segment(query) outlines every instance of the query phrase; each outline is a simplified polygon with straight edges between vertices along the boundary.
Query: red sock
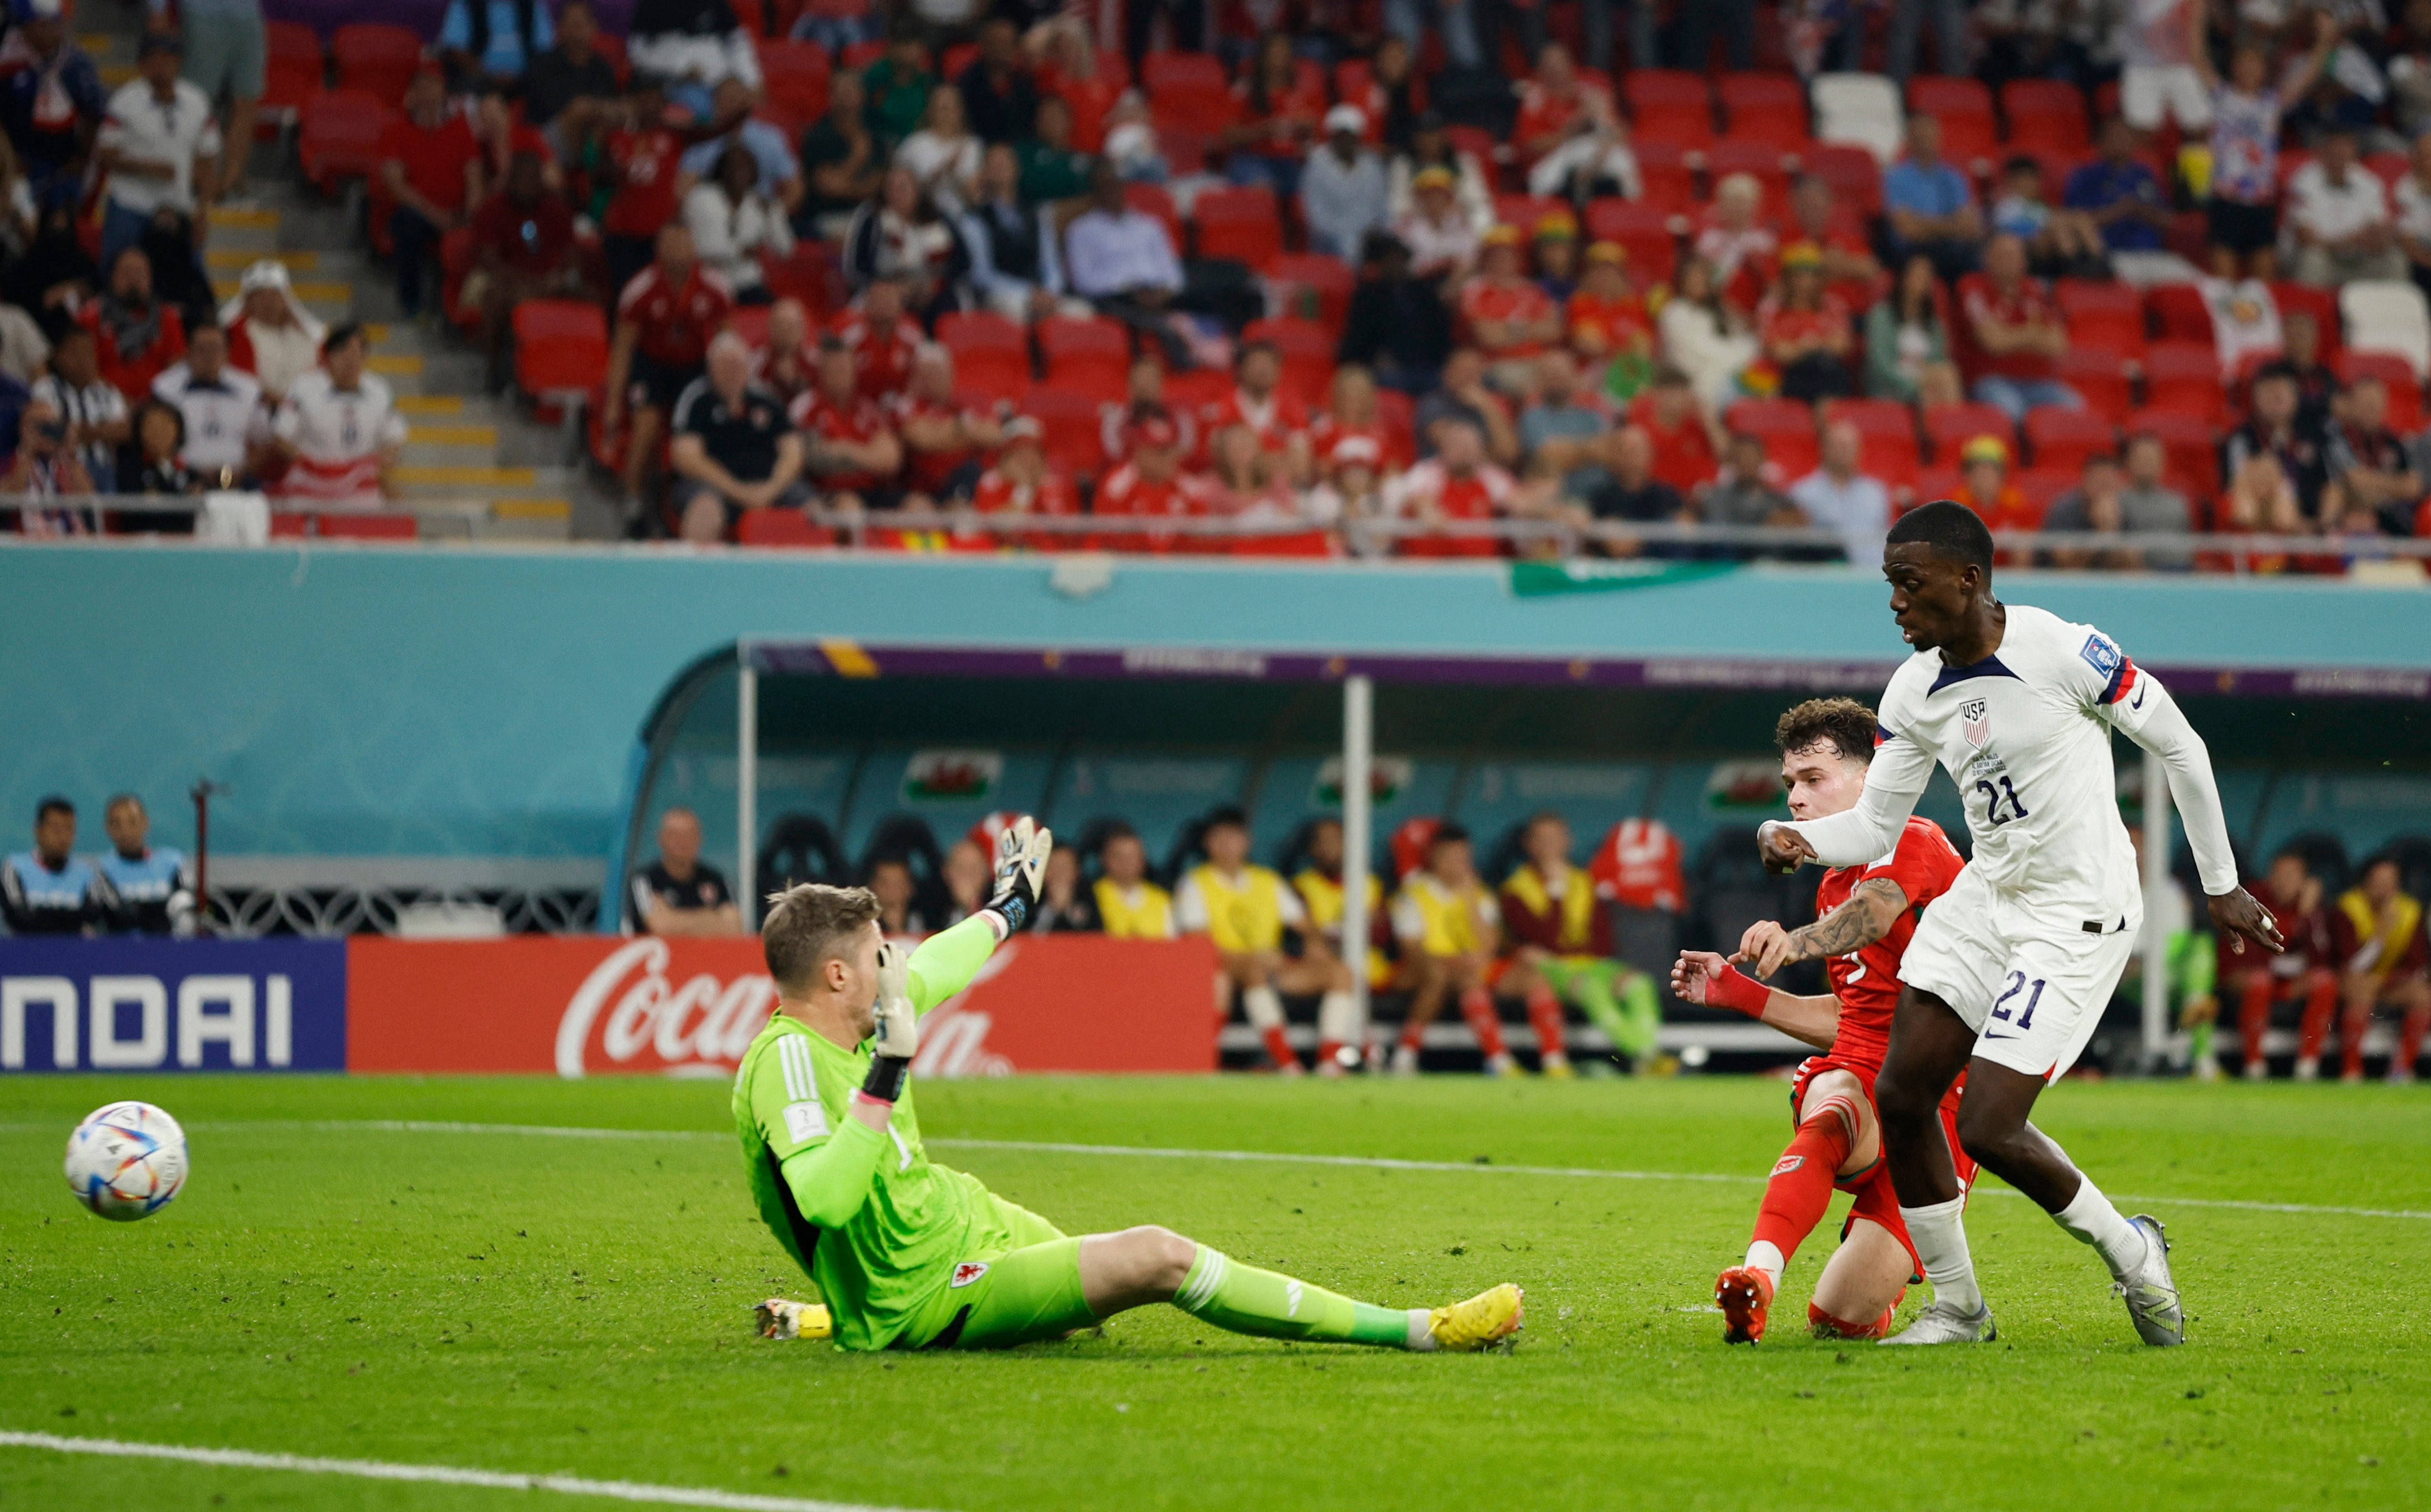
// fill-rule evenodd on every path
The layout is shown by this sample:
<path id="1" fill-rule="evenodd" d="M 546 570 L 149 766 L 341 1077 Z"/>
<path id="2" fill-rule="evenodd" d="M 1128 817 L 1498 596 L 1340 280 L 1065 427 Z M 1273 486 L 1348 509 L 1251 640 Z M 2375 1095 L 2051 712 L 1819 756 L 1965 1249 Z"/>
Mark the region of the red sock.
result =
<path id="1" fill-rule="evenodd" d="M 1416 1021 L 1406 1022 L 1399 1042 L 1400 1046 L 1415 1052 L 1422 1049 L 1423 1026 Z"/>
<path id="2" fill-rule="evenodd" d="M 1320 1067 L 1331 1065 L 1338 1065 L 1343 1043 L 1337 1040 L 1320 1040 L 1317 1050 L 1317 1064 Z"/>
<path id="3" fill-rule="evenodd" d="M 1491 994 L 1480 985 L 1464 992 L 1460 1000 L 1461 1011 L 1471 1028 L 1482 1052 L 1489 1058 L 1506 1053 L 1501 1024 Z"/>
<path id="4" fill-rule="evenodd" d="M 1808 1315 L 1811 1332 L 1818 1337 L 1834 1336 L 1855 1340 L 1885 1337 L 1896 1310 L 1896 1304 L 1887 1309 L 1875 1320 L 1869 1324 L 1853 1323 L 1827 1313 L 1810 1302 Z"/>
<path id="5" fill-rule="evenodd" d="M 1289 1043 L 1284 1028 L 1280 1025 L 1264 1031 L 1263 1037 L 1267 1052 L 1278 1067 L 1299 1064 L 1296 1054 Z"/>
<path id="6" fill-rule="evenodd" d="M 2267 971 L 2257 971 L 2251 976 L 2241 996 L 2239 1014 L 2239 1023 L 2244 1061 L 2248 1064 L 2257 1063 L 2263 1058 L 2265 1038 L 2268 1029 L 2275 984 Z"/>
<path id="7" fill-rule="evenodd" d="M 2392 1064 L 2391 1072 L 2412 1073 L 2419 1059 L 2427 1032 L 2431 1032 L 2431 1012 L 2417 1010 L 2408 1012 L 2402 1023 L 2398 1057 Z"/>
<path id="8" fill-rule="evenodd" d="M 2323 972 L 2306 995 L 2300 1028 L 2300 1058 L 2317 1060 L 2321 1053 L 2329 1027 L 2338 1006 L 2339 985 L 2335 978 Z"/>
<path id="9" fill-rule="evenodd" d="M 1783 1254 L 1785 1264 L 1825 1214 L 1831 1202 L 1836 1172 L 1849 1156 L 1853 1140 L 1838 1100 L 1834 1100 L 1802 1123 L 1771 1171 L 1751 1242 L 1769 1242 Z"/>
<path id="10" fill-rule="evenodd" d="M 1530 1022 L 1538 1041 L 1540 1054 L 1547 1056 L 1566 1056 L 1566 1043 L 1564 1018 L 1559 1000 L 1548 989 L 1540 985 L 1529 994 L 1526 1003 Z"/>
<path id="11" fill-rule="evenodd" d="M 2351 1015 L 2343 1019 L 2341 1026 L 2341 1075 L 2360 1077 L 2362 1071 L 2363 1047 L 2371 1020 L 2370 1011 L 2367 1007 L 2363 1012 Z"/>

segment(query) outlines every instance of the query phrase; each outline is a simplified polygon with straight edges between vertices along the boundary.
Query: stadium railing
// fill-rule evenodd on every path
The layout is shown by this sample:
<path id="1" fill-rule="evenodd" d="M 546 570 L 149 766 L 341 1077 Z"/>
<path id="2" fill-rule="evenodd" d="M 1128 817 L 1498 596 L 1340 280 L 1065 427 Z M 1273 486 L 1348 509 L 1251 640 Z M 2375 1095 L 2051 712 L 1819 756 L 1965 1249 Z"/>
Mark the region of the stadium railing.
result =
<path id="1" fill-rule="evenodd" d="M 207 496 L 91 495 L 0 495 L 0 540 L 11 531 L 19 536 L 84 539 L 142 533 L 110 529 L 110 516 L 126 514 L 189 514 L 202 517 L 215 509 Z M 507 516 L 491 499 L 452 499 L 417 496 L 378 509 L 329 508 L 303 499 L 267 498 L 270 515 L 331 516 L 364 520 L 409 519 L 420 522 L 426 535 L 475 541 L 488 539 Z M 80 515 L 80 529 L 38 532 L 24 531 L 20 521 L 28 512 Z M 299 539 L 273 534 L 273 539 Z M 528 544 L 529 535 L 514 537 Z"/>

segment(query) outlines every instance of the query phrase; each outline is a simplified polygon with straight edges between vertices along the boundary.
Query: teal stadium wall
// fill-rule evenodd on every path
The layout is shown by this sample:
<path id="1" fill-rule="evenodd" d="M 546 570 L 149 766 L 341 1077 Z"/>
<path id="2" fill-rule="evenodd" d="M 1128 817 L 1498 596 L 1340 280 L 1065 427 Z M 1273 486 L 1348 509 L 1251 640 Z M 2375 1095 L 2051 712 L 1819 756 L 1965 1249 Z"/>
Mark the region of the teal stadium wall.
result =
<path id="1" fill-rule="evenodd" d="M 741 636 L 843 635 L 880 641 L 1712 656 L 1890 661 L 1902 653 L 1879 579 L 1850 569 L 1760 569 L 1626 592 L 1517 599 L 1494 567 L 1120 563 L 1105 591 L 1078 599 L 1054 593 L 1043 560 L 624 551 L 50 546 L 0 550 L 7 647 L 0 659 L 0 845 L 18 848 L 38 796 L 58 790 L 89 806 L 120 788 L 146 795 L 165 843 L 191 842 L 190 782 L 207 773 L 231 790 L 214 811 L 213 850 L 232 854 L 601 857 L 612 849 L 638 731 L 662 688 L 690 662 Z M 2101 626 L 2153 664 L 2431 669 L 2431 594 L 2303 581 L 2231 582 L 2046 574 L 2011 578 L 2012 596 Z M 2403 811 L 2431 796 L 2416 748 L 2405 791 L 2381 795 Z"/>

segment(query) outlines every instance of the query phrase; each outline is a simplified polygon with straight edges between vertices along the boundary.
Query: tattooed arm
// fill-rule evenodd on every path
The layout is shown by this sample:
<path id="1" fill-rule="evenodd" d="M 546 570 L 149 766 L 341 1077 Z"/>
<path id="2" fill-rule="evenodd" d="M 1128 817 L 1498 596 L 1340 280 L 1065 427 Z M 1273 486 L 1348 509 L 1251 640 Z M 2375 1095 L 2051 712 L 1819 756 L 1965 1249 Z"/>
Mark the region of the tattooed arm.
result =
<path id="1" fill-rule="evenodd" d="M 1764 921 L 1749 927 L 1733 962 L 1752 963 L 1755 976 L 1769 977 L 1790 963 L 1848 954 L 1871 944 L 1886 934 L 1908 901 L 1904 889 L 1886 876 L 1862 881 L 1846 901 L 1820 919 L 1793 931 L 1785 931 L 1777 922 Z"/>

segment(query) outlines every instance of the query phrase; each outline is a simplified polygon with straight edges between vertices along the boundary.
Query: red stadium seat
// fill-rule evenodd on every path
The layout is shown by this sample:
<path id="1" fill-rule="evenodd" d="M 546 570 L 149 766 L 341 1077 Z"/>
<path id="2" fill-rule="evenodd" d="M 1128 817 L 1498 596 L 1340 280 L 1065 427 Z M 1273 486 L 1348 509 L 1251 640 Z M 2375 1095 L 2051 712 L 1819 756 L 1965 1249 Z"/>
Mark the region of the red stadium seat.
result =
<path id="1" fill-rule="evenodd" d="M 271 515 L 269 534 L 272 539 L 301 538 L 311 535 L 312 516 L 307 512 L 285 511 L 276 511 Z"/>
<path id="2" fill-rule="evenodd" d="M 2130 361 L 2141 358 L 2146 343 L 2142 296 L 2134 286 L 2118 281 L 2062 278 L 2055 285 L 2055 297 L 2067 323 L 2071 346 L 2080 350 L 2099 350 Z"/>
<path id="3" fill-rule="evenodd" d="M 1536 225 L 1546 214 L 1570 210 L 1569 203 L 1557 197 L 1524 194 L 1498 194 L 1493 197 L 1496 218 L 1500 223 L 1518 227 L 1525 236 L 1532 238 Z"/>
<path id="4" fill-rule="evenodd" d="M 1072 477 L 1094 477 L 1105 467 L 1099 399 L 1050 383 L 1033 387 L 1019 406 L 1022 412 L 1039 420 L 1044 428 L 1043 448 L 1050 463 Z"/>
<path id="5" fill-rule="evenodd" d="M 831 529 L 813 522 L 797 509 L 766 507 L 745 511 L 736 524 L 736 541 L 744 546 L 803 547 L 832 546 L 836 540 Z"/>
<path id="6" fill-rule="evenodd" d="M 2320 361 L 2330 361 L 2345 343 L 2336 291 L 2283 279 L 2270 285 L 2284 324 L 2293 313 L 2304 312 L 2312 316 L 2320 332 Z"/>
<path id="7" fill-rule="evenodd" d="M 1031 366 L 1028 335 L 1021 326 L 1004 315 L 990 311 L 947 313 L 938 319 L 935 335 L 953 355 L 958 383 L 992 397 L 1018 397 L 1031 382 Z"/>
<path id="8" fill-rule="evenodd" d="M 2182 283 L 2156 285 L 2145 291 L 2145 306 L 2159 341 L 2194 342 L 2209 346 L 2215 342 L 2214 325 L 2200 290 L 2194 285 Z"/>
<path id="9" fill-rule="evenodd" d="M 1635 147 L 1642 183 L 1642 197 L 1637 203 L 1668 214 L 1685 214 L 1693 210 L 1698 201 L 1695 176 L 1686 160 L 1685 149 L 1674 143 L 1656 140 L 1637 143 Z"/>
<path id="10" fill-rule="evenodd" d="M 1452 124 L 1446 127 L 1446 140 L 1454 152 L 1474 158 L 1490 187 L 1497 181 L 1499 162 L 1507 155 L 1505 144 L 1491 133 L 1480 127 L 1462 124 Z"/>
<path id="11" fill-rule="evenodd" d="M 728 328 L 757 350 L 767 347 L 771 307 L 766 305 L 741 305 L 731 309 L 728 317 Z"/>
<path id="12" fill-rule="evenodd" d="M 1896 400 L 1874 398 L 1870 399 L 1836 399 L 1826 402 L 1823 417 L 1825 425 L 1843 423 L 1853 425 L 1863 437 L 1866 470 L 1899 484 L 1912 483 L 1921 463 L 1915 415 L 1905 404 Z"/>
<path id="13" fill-rule="evenodd" d="M 2053 503 L 2081 484 L 2081 474 L 2079 470 L 2039 466 L 2026 469 L 2017 474 L 2014 480 L 2025 506 L 2027 529 L 2039 529 Z"/>
<path id="14" fill-rule="evenodd" d="M 1237 109 L 1221 63 L 1214 55 L 1199 53 L 1151 52 L 1143 59 L 1142 81 L 1156 123 L 1161 129 L 1167 126 L 1208 133 L 1218 131 L 1232 124 Z"/>
<path id="15" fill-rule="evenodd" d="M 336 65 L 338 86 L 343 89 L 363 89 L 392 106 L 401 101 L 406 87 L 423 62 L 423 41 L 417 33 L 403 26 L 381 23 L 353 23 L 338 27 L 332 35 L 330 52 Z"/>
<path id="16" fill-rule="evenodd" d="M 1813 471 L 1820 455 L 1813 409 L 1801 402 L 1783 399 L 1744 399 L 1732 404 L 1723 415 L 1724 428 L 1734 434 L 1752 435 L 1762 441 L 1768 460 L 1779 467 L 1786 478 L 1794 479 Z"/>
<path id="17" fill-rule="evenodd" d="M 1243 342 L 1266 340 L 1275 344 L 1283 367 L 1283 384 L 1298 393 L 1304 402 L 1315 406 L 1323 402 L 1335 367 L 1335 339 L 1325 328 L 1312 321 L 1285 317 L 1256 320 L 1242 329 Z"/>
<path id="18" fill-rule="evenodd" d="M 2036 468 L 2059 468 L 2072 473 L 2080 469 L 2087 456 L 2116 450 L 2117 441 L 2113 420 L 2089 410 L 2076 410 L 2048 405 L 2028 411 L 2023 429 Z"/>
<path id="19" fill-rule="evenodd" d="M 815 120 L 827 111 L 831 63 L 827 49 L 815 43 L 780 41 L 760 41 L 757 53 L 763 76 L 765 100 L 781 111 L 805 123 Z"/>
<path id="20" fill-rule="evenodd" d="M 395 108 L 368 92 L 353 89 L 325 91 L 308 97 L 300 110 L 297 142 L 299 164 L 306 178 L 324 193 L 333 193 L 340 179 L 371 176 L 377 168 L 382 139 Z"/>
<path id="21" fill-rule="evenodd" d="M 1854 206 L 1863 215 L 1871 216 L 1882 211 L 1881 169 L 1877 160 L 1869 149 L 1846 143 L 1818 143 L 1803 155 L 1804 169 L 1831 186 L 1838 201 Z"/>
<path id="22" fill-rule="evenodd" d="M 1907 82 L 1907 102 L 1910 112 L 1933 115 L 1940 123 L 1942 154 L 1952 162 L 1966 166 L 1991 163 L 1999 154 L 1999 138 L 1990 92 L 1980 80 L 1965 77 L 1917 75 Z"/>
<path id="23" fill-rule="evenodd" d="M 1178 256 L 1186 245 L 1181 215 L 1172 196 L 1161 184 L 1132 183 L 1125 187 L 1125 201 L 1128 208 L 1154 216 L 1163 223 Z"/>
<path id="24" fill-rule="evenodd" d="M 1343 329 L 1356 279 L 1355 271 L 1344 260 L 1322 253 L 1286 254 L 1276 260 L 1268 276 L 1269 282 L 1276 290 L 1278 304 L 1289 313 L 1315 320 L 1336 337 Z"/>
<path id="25" fill-rule="evenodd" d="M 1614 242 L 1625 249 L 1630 277 L 1641 287 L 1672 279 L 1678 256 L 1678 243 L 1665 212 L 1638 203 L 1614 198 L 1592 200 L 1587 207 L 1586 228 L 1590 239 Z"/>
<path id="26" fill-rule="evenodd" d="M 2091 412 L 2105 417 L 2122 416 L 2134 404 L 2129 377 L 2118 353 L 2076 345 L 2054 361 L 2054 378 L 2074 390 Z"/>
<path id="27" fill-rule="evenodd" d="M 2129 439 L 2147 431 L 2160 440 L 2168 454 L 2167 479 L 2199 504 L 2218 495 L 2221 487 L 2214 426 L 2201 415 L 2180 410 L 2147 410 L 2130 415 L 2125 428 Z"/>
<path id="28" fill-rule="evenodd" d="M 1635 139 L 1673 142 L 1688 149 L 1702 149 L 1713 142 L 1713 105 L 1709 87 L 1703 75 L 1681 70 L 1642 68 L 1629 71 L 1622 86 Z"/>
<path id="29" fill-rule="evenodd" d="M 411 541 L 418 539 L 419 519 L 410 512 L 357 513 L 323 512 L 314 517 L 318 535 L 324 538 L 340 538 L 362 540 Z"/>
<path id="30" fill-rule="evenodd" d="M 512 314 L 518 386 L 533 397 L 568 392 L 585 395 L 608 366 L 609 334 L 602 308 L 591 301 L 530 299 L 517 305 Z"/>
<path id="31" fill-rule="evenodd" d="M 2211 341 L 2163 340 L 2151 344 L 2144 357 L 2144 372 L 2147 408 L 2188 414 L 2208 422 L 2217 420 L 2224 412 L 2224 395 L 2217 349 Z"/>
<path id="32" fill-rule="evenodd" d="M 2007 124 L 2006 141 L 2042 150 L 2082 156 L 2090 146 L 2084 93 L 2073 84 L 2047 79 L 2015 79 L 2003 85 L 2001 93 L 2002 110 Z"/>
<path id="33" fill-rule="evenodd" d="M 2422 388 L 2408 360 L 2394 353 L 2350 351 L 2341 354 L 2334 365 L 2341 383 L 2350 383 L 2366 375 L 2381 378 L 2388 396 L 2386 428 L 2406 437 L 2422 428 Z"/>
<path id="34" fill-rule="evenodd" d="M 1810 142 L 1805 90 L 1794 74 L 1736 73 L 1721 75 L 1717 89 L 1726 116 L 1728 139 L 1742 142 L 1757 142 L 1802 153 Z"/>
<path id="35" fill-rule="evenodd" d="M 2015 455 L 2017 441 L 2015 429 L 2005 412 L 1993 405 L 1975 403 L 1930 406 L 1923 411 L 1924 432 L 1932 444 L 1934 460 L 1937 465 L 1955 468 L 1964 443 L 1979 435 L 1991 435 L 2004 442 Z"/>
<path id="36" fill-rule="evenodd" d="M 1261 272 L 1269 270 L 1283 253 L 1282 226 L 1274 192 L 1265 185 L 1214 188 L 1202 192 L 1192 204 L 1192 218 L 1197 227 L 1197 255 L 1202 259 L 1230 259 Z"/>
<path id="37" fill-rule="evenodd" d="M 1118 322 L 1103 317 L 1076 318 L 1057 316 L 1040 322 L 1035 329 L 1046 366 L 1046 382 L 1051 389 L 1074 392 L 1090 399 L 1119 398 L 1126 393 L 1131 349 L 1128 329 Z"/>
<path id="38" fill-rule="evenodd" d="M 260 109 L 276 118 L 291 122 L 296 119 L 305 101 L 324 87 L 326 60 L 318 36 L 310 25 L 291 22 L 272 21 L 265 23 L 266 59 Z"/>

